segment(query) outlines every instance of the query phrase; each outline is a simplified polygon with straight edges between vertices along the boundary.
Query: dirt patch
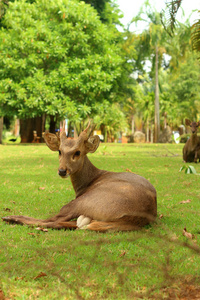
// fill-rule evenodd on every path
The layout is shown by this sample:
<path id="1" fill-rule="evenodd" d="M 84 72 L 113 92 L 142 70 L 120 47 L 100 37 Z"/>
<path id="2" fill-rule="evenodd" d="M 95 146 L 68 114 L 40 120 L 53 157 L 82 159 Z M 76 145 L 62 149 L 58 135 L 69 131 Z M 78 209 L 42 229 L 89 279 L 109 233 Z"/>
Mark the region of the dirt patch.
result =
<path id="1" fill-rule="evenodd" d="M 152 295 L 152 297 L 148 299 L 155 299 L 157 300 L 162 299 L 166 299 L 188 300 L 200 300 L 200 286 L 195 279 L 195 281 L 193 281 L 187 282 L 186 280 L 179 283 L 174 283 L 171 287 L 163 288 L 160 291 L 160 293 Z"/>

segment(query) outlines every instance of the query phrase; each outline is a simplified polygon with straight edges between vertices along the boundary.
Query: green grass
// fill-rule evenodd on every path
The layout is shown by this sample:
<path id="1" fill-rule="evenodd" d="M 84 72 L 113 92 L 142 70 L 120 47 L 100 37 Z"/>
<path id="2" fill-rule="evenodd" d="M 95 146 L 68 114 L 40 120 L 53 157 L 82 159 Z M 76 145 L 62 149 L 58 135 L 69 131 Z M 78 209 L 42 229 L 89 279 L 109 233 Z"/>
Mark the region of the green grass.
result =
<path id="1" fill-rule="evenodd" d="M 101 144 L 98 150 L 89 156 L 92 162 L 99 168 L 114 171 L 131 171 L 147 178 L 156 188 L 158 196 L 158 217 L 156 223 L 137 232 L 110 233 L 102 234 L 96 232 L 55 230 L 50 229 L 46 232 L 38 231 L 32 227 L 16 225 L 9 225 L 4 222 L 0 221 L 0 288 L 8 299 L 49 299 L 53 300 L 76 299 L 167 299 L 172 291 L 175 298 L 183 290 L 183 286 L 198 286 L 200 270 L 200 176 L 193 174 L 186 174 L 178 170 L 183 166 L 182 157 L 182 145 L 148 144 Z M 0 145 L 0 217 L 11 215 L 25 215 L 40 218 L 46 218 L 57 213 L 63 205 L 73 199 L 74 192 L 69 179 L 63 180 L 57 175 L 58 161 L 58 155 L 50 150 L 44 145 Z M 182 234 L 184 227 L 195 236 L 193 240 L 189 240 Z M 188 164 L 194 166 L 197 172 L 200 173 L 200 164 Z M 180 204 L 180 201 L 192 200 L 188 203 Z"/>

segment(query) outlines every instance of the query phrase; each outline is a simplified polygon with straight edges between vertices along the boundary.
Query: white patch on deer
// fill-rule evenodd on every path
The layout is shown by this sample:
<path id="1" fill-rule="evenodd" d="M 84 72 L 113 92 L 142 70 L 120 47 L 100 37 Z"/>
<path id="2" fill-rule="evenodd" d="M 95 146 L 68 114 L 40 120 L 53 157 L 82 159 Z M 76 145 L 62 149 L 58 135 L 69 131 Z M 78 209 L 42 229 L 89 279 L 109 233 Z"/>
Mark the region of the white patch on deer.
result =
<path id="1" fill-rule="evenodd" d="M 77 220 L 77 227 L 80 229 L 86 229 L 88 224 L 90 224 L 91 220 L 91 218 L 87 217 L 83 216 L 85 215 L 80 215 Z"/>

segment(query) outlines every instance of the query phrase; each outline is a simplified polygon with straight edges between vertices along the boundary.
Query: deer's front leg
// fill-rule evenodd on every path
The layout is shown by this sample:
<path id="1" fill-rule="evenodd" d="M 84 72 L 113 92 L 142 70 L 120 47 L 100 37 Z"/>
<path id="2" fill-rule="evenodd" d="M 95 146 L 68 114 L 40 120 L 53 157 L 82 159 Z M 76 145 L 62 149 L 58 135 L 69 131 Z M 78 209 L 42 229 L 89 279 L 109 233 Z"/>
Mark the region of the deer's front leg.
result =
<path id="1" fill-rule="evenodd" d="M 200 162 L 200 144 L 197 148 L 196 146 L 195 153 L 194 162 L 197 163 L 198 158 Z"/>
<path id="2" fill-rule="evenodd" d="M 11 223 L 23 225 L 37 225 L 41 224 L 42 220 L 24 216 L 5 216 L 7 217 L 2 217 L 2 220 L 8 223 Z"/>

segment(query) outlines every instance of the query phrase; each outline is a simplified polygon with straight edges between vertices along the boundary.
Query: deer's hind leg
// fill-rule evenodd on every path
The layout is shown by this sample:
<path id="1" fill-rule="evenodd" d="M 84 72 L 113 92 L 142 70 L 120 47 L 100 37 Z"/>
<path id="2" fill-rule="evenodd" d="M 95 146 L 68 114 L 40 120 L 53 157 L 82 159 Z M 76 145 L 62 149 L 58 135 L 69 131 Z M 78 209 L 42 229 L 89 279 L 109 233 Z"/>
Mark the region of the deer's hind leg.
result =
<path id="1" fill-rule="evenodd" d="M 118 231 L 135 231 L 140 229 L 142 228 L 134 224 L 123 222 L 118 221 L 112 222 L 97 221 L 93 221 L 88 225 L 87 226 L 85 229 L 93 231 L 101 232 Z"/>

